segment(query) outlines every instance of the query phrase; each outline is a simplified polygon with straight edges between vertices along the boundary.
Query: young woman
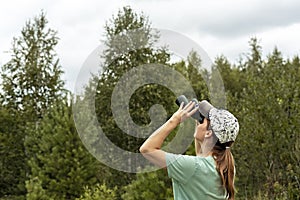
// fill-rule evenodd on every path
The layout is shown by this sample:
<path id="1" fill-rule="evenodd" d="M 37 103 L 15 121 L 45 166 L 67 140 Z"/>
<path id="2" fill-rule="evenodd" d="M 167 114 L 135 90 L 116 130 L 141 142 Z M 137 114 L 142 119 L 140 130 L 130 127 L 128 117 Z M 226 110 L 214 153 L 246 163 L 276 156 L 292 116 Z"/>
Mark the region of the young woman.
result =
<path id="1" fill-rule="evenodd" d="M 196 108 L 194 102 L 189 102 L 185 107 L 182 103 L 179 108 L 168 121 L 153 133 L 144 143 L 140 148 L 140 151 L 146 159 L 160 167 L 167 167 L 168 175 L 171 179 L 172 177 L 174 198 L 176 200 L 191 200 L 228 199 L 233 200 L 235 195 L 234 186 L 234 182 L 235 170 L 233 157 L 230 151 L 230 148 L 235 140 L 239 130 L 239 125 L 237 120 L 229 111 L 217 109 L 206 101 L 201 101 Z M 162 143 L 172 130 L 176 128 L 179 124 L 196 112 L 198 109 L 205 118 L 203 123 L 196 122 L 196 126 L 194 135 L 195 143 L 196 156 L 180 155 L 168 153 L 161 150 Z"/>

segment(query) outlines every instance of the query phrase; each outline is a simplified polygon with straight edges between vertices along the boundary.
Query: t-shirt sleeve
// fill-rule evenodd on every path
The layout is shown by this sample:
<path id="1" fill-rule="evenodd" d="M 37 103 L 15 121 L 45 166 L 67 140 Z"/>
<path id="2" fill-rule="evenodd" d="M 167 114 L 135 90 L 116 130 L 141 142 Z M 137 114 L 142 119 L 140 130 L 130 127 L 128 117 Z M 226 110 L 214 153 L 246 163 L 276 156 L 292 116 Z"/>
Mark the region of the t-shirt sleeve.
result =
<path id="1" fill-rule="evenodd" d="M 196 166 L 195 158 L 191 156 L 183 155 L 179 155 L 170 153 L 166 153 L 166 160 L 168 175 L 170 178 L 174 179 L 179 182 L 183 184 L 187 183 L 191 176 L 194 174 L 195 170 L 195 164 Z"/>

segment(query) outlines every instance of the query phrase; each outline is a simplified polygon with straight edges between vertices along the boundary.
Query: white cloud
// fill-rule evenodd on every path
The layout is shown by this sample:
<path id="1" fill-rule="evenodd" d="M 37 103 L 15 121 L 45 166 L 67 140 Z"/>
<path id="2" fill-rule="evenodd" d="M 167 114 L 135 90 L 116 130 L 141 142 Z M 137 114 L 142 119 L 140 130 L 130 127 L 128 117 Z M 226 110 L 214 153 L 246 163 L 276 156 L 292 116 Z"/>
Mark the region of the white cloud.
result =
<path id="1" fill-rule="evenodd" d="M 264 1 L 258 0 L 213 0 L 207 1 L 189 0 L 185 1 L 179 0 L 142 0 L 138 1 L 134 0 L 120 1 L 89 0 L 85 1 L 79 0 L 48 0 L 44 1 L 34 0 L 12 0 L 8 1 L 3 1 L 0 6 L 0 18 L 5 20 L 0 21 L 1 30 L 0 35 L 0 65 L 5 63 L 9 58 L 9 54 L 3 52 L 10 49 L 12 38 L 20 35 L 20 30 L 24 26 L 25 21 L 39 14 L 43 8 L 46 12 L 50 27 L 58 31 L 60 41 L 57 47 L 57 52 L 60 58 L 62 66 L 65 71 L 64 79 L 66 79 L 68 88 L 73 90 L 73 83 L 80 68 L 84 61 L 93 50 L 99 45 L 104 33 L 103 27 L 106 21 L 110 19 L 122 6 L 129 5 L 137 12 L 143 12 L 147 15 L 155 28 L 161 28 L 173 30 L 183 34 L 198 42 L 208 53 L 212 59 L 219 55 L 223 54 L 231 60 L 236 61 L 241 54 L 248 51 L 248 42 L 251 36 L 255 36 L 262 41 L 264 53 L 268 53 L 273 49 L 275 45 L 285 54 L 290 57 L 299 53 L 300 36 L 300 16 L 297 10 L 300 6 L 300 1 L 296 0 L 268 0 Z"/>
<path id="2" fill-rule="evenodd" d="M 292 25 L 290 24 L 300 22 L 300 16 L 298 13 L 298 9 L 300 6 L 300 2 L 296 0 L 290 0 L 286 1 L 274 0 L 265 1 L 255 0 L 229 0 L 223 1 L 217 0 L 213 0 L 205 2 L 201 1 L 187 1 L 183 2 L 179 0 L 172 1 L 165 1 L 161 2 L 157 1 L 141 1 L 133 5 L 133 7 L 144 10 L 157 25 L 170 27 L 171 28 L 177 28 L 181 30 L 188 30 L 195 31 L 220 37 L 234 37 L 243 35 L 252 32 L 258 32 L 275 27 Z"/>

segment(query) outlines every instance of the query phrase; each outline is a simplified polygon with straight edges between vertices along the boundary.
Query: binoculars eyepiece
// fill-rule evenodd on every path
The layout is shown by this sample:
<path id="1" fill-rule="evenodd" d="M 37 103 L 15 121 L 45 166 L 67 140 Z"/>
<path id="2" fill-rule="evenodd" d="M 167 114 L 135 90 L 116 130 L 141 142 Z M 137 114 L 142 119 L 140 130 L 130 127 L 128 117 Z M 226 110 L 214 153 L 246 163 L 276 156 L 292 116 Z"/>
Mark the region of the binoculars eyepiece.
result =
<path id="1" fill-rule="evenodd" d="M 191 117 L 198 121 L 199 123 L 203 123 L 205 117 L 201 114 L 199 110 L 197 110 Z M 186 95 L 181 95 L 175 100 L 177 101 L 175 101 L 178 106 L 180 106 L 182 102 L 184 102 L 184 106 L 188 104 L 189 102 L 189 100 L 184 96 Z M 194 105 L 193 109 L 198 106 L 199 103 L 197 99 L 195 98 L 194 97 L 191 101 L 195 102 L 195 107 Z"/>

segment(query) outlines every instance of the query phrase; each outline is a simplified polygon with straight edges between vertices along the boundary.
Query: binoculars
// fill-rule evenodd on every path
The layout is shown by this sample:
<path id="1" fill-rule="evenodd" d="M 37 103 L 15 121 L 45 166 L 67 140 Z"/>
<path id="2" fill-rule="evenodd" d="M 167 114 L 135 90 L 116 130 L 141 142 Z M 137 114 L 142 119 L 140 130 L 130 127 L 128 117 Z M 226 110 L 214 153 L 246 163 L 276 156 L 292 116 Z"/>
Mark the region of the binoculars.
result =
<path id="1" fill-rule="evenodd" d="M 198 121 L 199 123 L 203 123 L 205 117 L 198 111 L 200 110 L 197 110 L 191 117 Z M 175 100 L 177 101 L 175 101 L 178 106 L 180 106 L 182 102 L 184 102 L 184 106 L 188 104 L 189 102 L 189 100 L 184 96 L 186 95 L 181 95 Z M 195 98 L 194 98 L 190 101 L 193 101 L 195 104 L 193 108 L 194 110 L 194 108 L 200 106 L 197 104 L 199 104 L 198 100 Z"/>

